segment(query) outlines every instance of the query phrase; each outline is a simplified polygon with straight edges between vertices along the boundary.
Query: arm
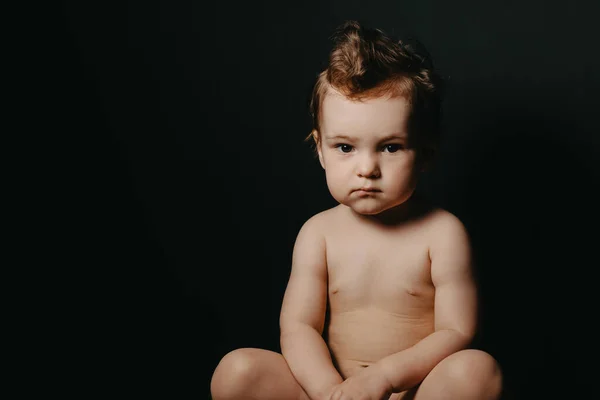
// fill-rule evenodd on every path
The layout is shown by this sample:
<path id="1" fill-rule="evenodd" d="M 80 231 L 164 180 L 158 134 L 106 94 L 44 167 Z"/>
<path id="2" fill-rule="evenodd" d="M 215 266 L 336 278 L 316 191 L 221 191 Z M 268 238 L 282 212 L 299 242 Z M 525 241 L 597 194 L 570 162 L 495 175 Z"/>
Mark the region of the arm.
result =
<path id="1" fill-rule="evenodd" d="M 474 337 L 477 323 L 477 289 L 472 273 L 470 240 L 463 225 L 454 215 L 448 214 L 443 216 L 436 227 L 432 244 L 430 248 L 431 275 L 435 290 L 434 314 L 435 318 L 435 331 L 408 349 L 384 358 L 372 366 L 377 371 L 387 377 L 395 392 L 405 390 L 421 382 L 438 363 L 448 356 L 467 347 Z"/>
<path id="2" fill-rule="evenodd" d="M 282 353 L 288 364 L 293 375 L 311 399 L 319 399 L 325 396 L 333 386 L 343 381 L 341 377 L 333 365 L 329 350 L 322 336 L 324 326 L 327 301 L 327 274 L 325 240 L 319 229 L 319 221 L 317 217 L 313 217 L 304 224 L 297 237 L 293 252 L 291 273 L 283 300 L 280 318 L 280 341 Z"/>

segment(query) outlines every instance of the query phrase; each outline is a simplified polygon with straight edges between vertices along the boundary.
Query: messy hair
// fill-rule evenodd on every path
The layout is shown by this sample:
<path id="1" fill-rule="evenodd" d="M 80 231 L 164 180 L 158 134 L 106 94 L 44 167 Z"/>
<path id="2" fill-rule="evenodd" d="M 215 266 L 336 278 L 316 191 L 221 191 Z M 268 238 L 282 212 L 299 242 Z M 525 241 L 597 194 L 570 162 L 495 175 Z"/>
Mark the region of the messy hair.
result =
<path id="1" fill-rule="evenodd" d="M 313 139 L 316 146 L 320 145 L 321 138 L 320 127 L 321 108 L 323 100 L 328 91 L 333 89 L 352 100 L 370 99 L 386 95 L 405 97 L 410 107 L 408 123 L 409 136 L 420 149 L 436 150 L 439 139 L 441 112 L 441 96 L 442 78 L 434 71 L 432 61 L 426 54 L 423 46 L 415 40 L 410 44 L 401 40 L 394 40 L 378 29 L 368 28 L 355 21 L 347 21 L 336 29 L 332 37 L 334 45 L 329 54 L 329 62 L 326 68 L 319 74 L 313 89 L 309 107 L 312 120 L 312 130 L 306 139 Z"/>

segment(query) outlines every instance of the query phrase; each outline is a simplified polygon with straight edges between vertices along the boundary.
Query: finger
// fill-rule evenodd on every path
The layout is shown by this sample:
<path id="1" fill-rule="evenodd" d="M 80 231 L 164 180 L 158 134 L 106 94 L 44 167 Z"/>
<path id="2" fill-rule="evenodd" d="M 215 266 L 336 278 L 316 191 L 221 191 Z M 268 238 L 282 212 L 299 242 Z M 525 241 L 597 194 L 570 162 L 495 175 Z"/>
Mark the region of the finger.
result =
<path id="1" fill-rule="evenodd" d="M 344 394 L 343 390 L 338 389 L 335 394 L 335 396 L 336 396 L 334 400 L 351 400 L 348 396 Z"/>

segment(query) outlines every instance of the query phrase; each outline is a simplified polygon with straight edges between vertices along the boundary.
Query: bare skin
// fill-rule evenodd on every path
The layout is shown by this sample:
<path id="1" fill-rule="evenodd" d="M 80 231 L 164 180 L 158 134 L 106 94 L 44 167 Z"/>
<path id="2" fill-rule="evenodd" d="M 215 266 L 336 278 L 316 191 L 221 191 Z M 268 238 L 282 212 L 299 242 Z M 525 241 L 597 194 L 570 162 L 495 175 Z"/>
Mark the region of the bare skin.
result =
<path id="1" fill-rule="evenodd" d="M 341 206 L 322 216 L 326 227 L 329 287 L 330 321 L 327 327 L 328 343 L 334 362 L 344 379 L 388 355 L 407 349 L 434 331 L 434 288 L 431 279 L 427 237 L 435 234 L 434 223 L 435 214 L 422 216 L 399 226 L 387 228 L 365 222 L 355 216 L 345 207 Z"/>
<path id="2" fill-rule="evenodd" d="M 329 350 L 331 363 L 339 374 L 339 380 L 332 378 L 332 385 L 338 384 L 372 366 L 384 358 L 410 348 L 435 331 L 435 287 L 432 281 L 429 249 L 438 231 L 437 226 L 457 221 L 453 216 L 441 210 L 425 209 L 397 226 L 381 226 L 354 214 L 350 209 L 342 205 L 315 216 L 311 227 L 326 237 L 327 268 L 327 286 L 328 313 L 324 314 L 322 337 Z M 281 399 L 310 399 L 308 395 L 294 377 L 284 357 L 280 354 L 259 349 L 240 349 L 228 354 L 218 367 L 212 382 L 214 400 L 230 398 Z M 421 383 L 391 395 L 390 399 L 447 399 L 440 392 L 448 394 L 452 386 L 459 390 L 486 393 L 490 395 L 472 398 L 498 399 L 501 378 L 499 368 L 491 356 L 481 351 L 464 349 L 445 358 L 432 369 Z M 312 399 L 329 399 L 328 387 Z M 229 386 L 233 394 L 220 396 L 222 386 Z M 238 384 L 245 389 L 241 392 L 234 389 Z M 471 388 L 472 383 L 481 384 L 481 387 Z M 296 288 L 311 293 L 308 287 Z"/>
<path id="3" fill-rule="evenodd" d="M 301 228 L 294 247 L 291 273 L 283 301 L 280 320 L 282 354 L 259 349 L 237 349 L 226 355 L 216 368 L 211 383 L 212 400 L 241 399 L 365 400 L 432 399 L 499 399 L 503 379 L 499 367 L 491 354 L 468 348 L 476 331 L 477 287 L 472 277 L 471 252 L 468 234 L 458 218 L 446 211 L 431 207 L 414 192 L 421 165 L 406 133 L 407 103 L 403 98 L 378 98 L 356 103 L 333 92 L 324 99 L 319 159 L 325 171 L 330 192 L 340 205 L 313 216 Z"/>

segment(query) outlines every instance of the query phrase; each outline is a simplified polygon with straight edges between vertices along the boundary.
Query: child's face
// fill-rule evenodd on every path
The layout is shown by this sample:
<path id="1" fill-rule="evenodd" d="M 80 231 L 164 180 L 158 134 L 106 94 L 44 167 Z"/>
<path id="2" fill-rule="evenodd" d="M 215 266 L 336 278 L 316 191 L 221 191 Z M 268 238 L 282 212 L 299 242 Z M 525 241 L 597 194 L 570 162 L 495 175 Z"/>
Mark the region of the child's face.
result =
<path id="1" fill-rule="evenodd" d="M 405 202 L 415 190 L 418 172 L 416 150 L 410 146 L 407 129 L 409 107 L 405 97 L 390 97 L 377 98 L 361 101 L 353 101 L 336 92 L 330 91 L 322 101 L 321 140 L 318 150 L 320 162 L 325 170 L 327 185 L 333 197 L 339 202 L 364 215 L 375 215 Z"/>

